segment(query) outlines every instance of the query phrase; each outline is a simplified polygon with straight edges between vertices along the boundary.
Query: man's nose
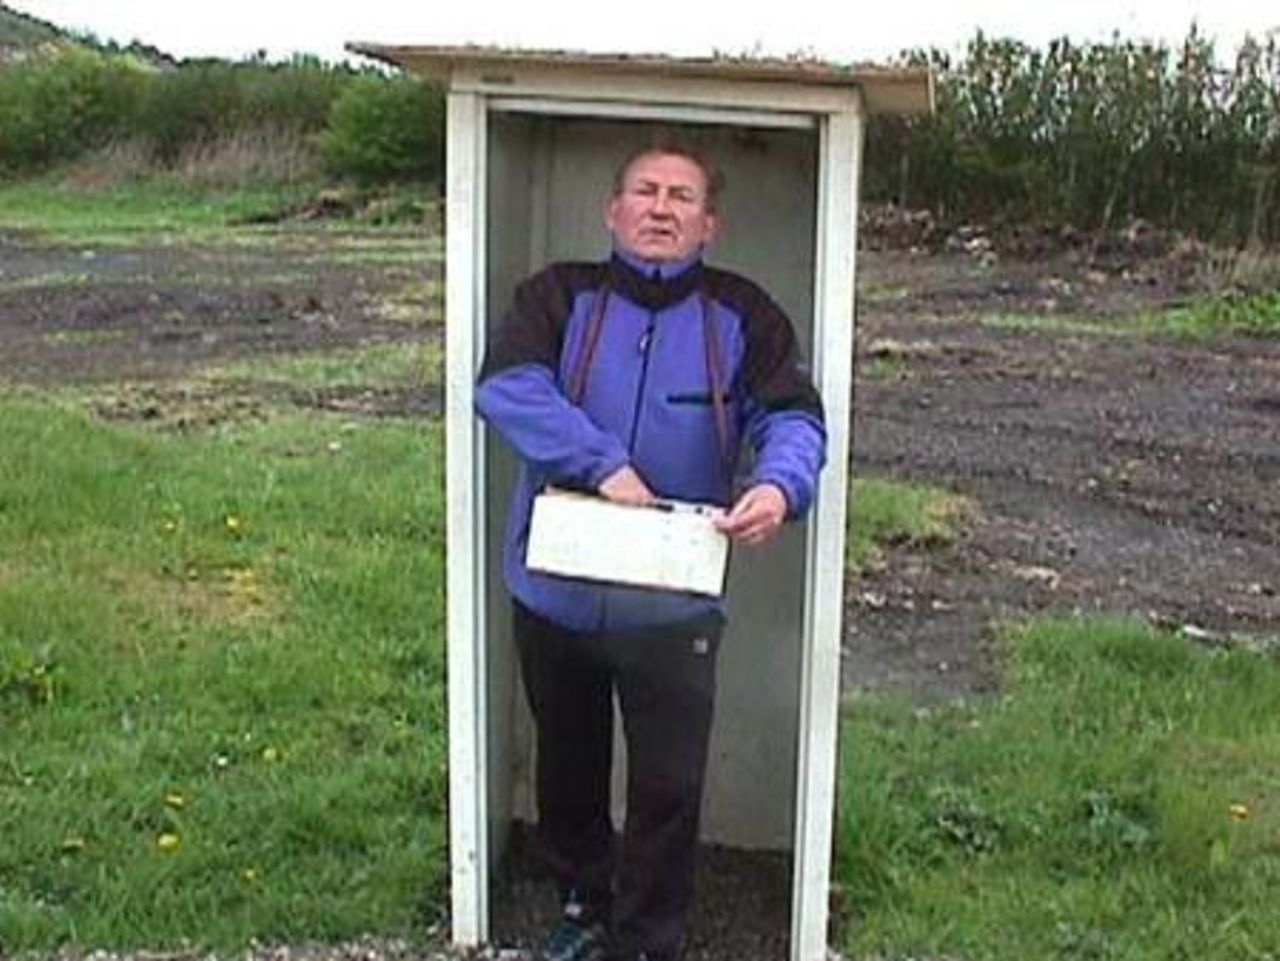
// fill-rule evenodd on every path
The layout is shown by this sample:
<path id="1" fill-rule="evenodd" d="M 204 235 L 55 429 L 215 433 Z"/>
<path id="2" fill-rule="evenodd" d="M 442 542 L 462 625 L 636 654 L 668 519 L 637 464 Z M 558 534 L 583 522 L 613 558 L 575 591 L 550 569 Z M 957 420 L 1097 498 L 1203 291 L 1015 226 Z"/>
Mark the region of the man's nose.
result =
<path id="1" fill-rule="evenodd" d="M 654 195 L 652 208 L 655 213 L 670 213 L 670 195 L 665 191 L 657 191 Z"/>

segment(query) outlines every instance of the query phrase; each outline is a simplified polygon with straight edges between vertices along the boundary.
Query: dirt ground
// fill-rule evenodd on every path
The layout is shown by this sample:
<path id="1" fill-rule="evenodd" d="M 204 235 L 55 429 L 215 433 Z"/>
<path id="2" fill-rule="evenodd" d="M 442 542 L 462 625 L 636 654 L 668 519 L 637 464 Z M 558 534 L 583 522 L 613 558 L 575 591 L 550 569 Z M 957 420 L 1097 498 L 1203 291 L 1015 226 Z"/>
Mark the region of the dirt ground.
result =
<path id="1" fill-rule="evenodd" d="M 889 551 L 882 567 L 849 584 L 843 685 L 848 697 L 869 690 L 897 690 L 920 702 L 979 695 L 997 684 L 991 643 L 995 625 L 1039 612 L 1107 612 L 1148 618 L 1214 644 L 1273 646 L 1280 630 L 1280 342 L 1229 338 L 1206 342 L 1081 332 L 1065 320 L 1113 318 L 1190 299 L 1203 285 L 1203 257 L 1168 245 L 1047 243 L 999 254 L 980 236 L 921 250 L 873 231 L 861 260 L 854 456 L 857 471 L 938 484 L 971 498 L 977 509 L 951 547 L 901 545 Z M 404 317 L 429 305 L 403 297 L 405 288 L 439 279 L 439 262 L 364 264 L 325 255 L 333 237 L 238 247 L 52 248 L 0 231 L 0 381 L 43 388 L 128 381 L 144 385 L 146 404 L 103 410 L 107 415 L 164 418 L 166 404 L 191 402 L 189 375 L 205 365 L 261 355 L 439 336 L 438 329 Z M 706 871 L 693 957 L 732 957 L 707 946 L 742 939 L 731 950 L 763 960 L 785 956 L 786 864 Z M 367 395 L 359 414 L 438 411 L 439 395 L 425 391 Z M 754 902 L 739 879 L 753 871 L 769 877 Z M 320 390 L 301 399 L 321 407 L 344 401 Z M 546 914 L 536 897 L 515 897 L 531 916 Z M 527 922 L 506 917 L 516 941 Z"/>
<path id="2" fill-rule="evenodd" d="M 864 255 L 854 436 L 857 469 L 938 484 L 972 498 L 980 514 L 953 548 L 893 551 L 884 569 L 862 579 L 850 590 L 845 690 L 898 688 L 924 699 L 983 691 L 993 683 L 989 642 L 994 624 L 1040 612 L 1094 612 L 1135 616 L 1180 629 L 1209 643 L 1274 646 L 1280 632 L 1280 342 L 1229 337 L 1211 342 L 999 327 L 979 322 L 983 317 L 1089 318 L 1112 323 L 1136 310 L 1179 304 L 1195 296 L 1202 283 L 1202 266 L 1171 256 L 1090 260 L 1080 251 L 1029 261 L 983 259 L 966 252 L 919 255 L 889 250 Z"/>

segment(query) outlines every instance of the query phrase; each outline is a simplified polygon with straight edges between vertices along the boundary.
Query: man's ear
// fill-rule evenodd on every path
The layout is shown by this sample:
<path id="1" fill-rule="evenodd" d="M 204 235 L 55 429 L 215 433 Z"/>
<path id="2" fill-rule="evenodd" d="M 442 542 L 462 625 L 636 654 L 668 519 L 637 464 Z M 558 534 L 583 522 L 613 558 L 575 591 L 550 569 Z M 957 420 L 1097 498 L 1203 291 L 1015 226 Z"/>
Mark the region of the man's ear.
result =
<path id="1" fill-rule="evenodd" d="M 716 213 L 712 213 L 707 215 L 708 224 L 707 235 L 703 246 L 708 246 L 714 242 L 719 236 L 722 230 L 723 223 L 720 214 Z"/>
<path id="2" fill-rule="evenodd" d="M 603 210 L 603 219 L 605 227 L 611 234 L 615 232 L 615 214 L 618 201 L 618 197 L 612 196 L 606 200 Z"/>

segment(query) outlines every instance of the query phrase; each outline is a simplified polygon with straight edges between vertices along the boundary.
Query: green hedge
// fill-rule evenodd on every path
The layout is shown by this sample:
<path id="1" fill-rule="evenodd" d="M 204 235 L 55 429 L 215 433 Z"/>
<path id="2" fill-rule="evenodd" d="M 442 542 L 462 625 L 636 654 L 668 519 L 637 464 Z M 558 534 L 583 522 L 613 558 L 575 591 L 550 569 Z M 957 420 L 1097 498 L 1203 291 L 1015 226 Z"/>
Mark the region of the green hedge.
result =
<path id="1" fill-rule="evenodd" d="M 81 48 L 68 47 L 51 56 L 0 70 L 0 175 L 23 174 L 73 157 L 116 138 L 126 136 L 134 124 L 149 76 L 128 58 L 108 58 Z"/>
<path id="2" fill-rule="evenodd" d="M 319 143 L 323 158 L 331 173 L 352 178 L 365 185 L 397 180 L 432 180 L 441 178 L 444 162 L 444 101 L 438 90 L 412 78 L 365 76 L 354 81 L 332 105 L 327 129 L 320 135 Z"/>
<path id="3" fill-rule="evenodd" d="M 131 58 L 70 45 L 0 70 L 0 177 L 20 177 L 69 161 L 115 140 L 139 142 L 159 167 L 175 163 L 189 150 L 257 130 L 296 133 L 310 141 L 332 175 L 366 184 L 398 180 L 437 180 L 442 174 L 443 101 L 436 90 L 418 81 L 321 63 L 316 58 L 298 58 L 286 63 L 203 61 L 186 62 L 176 69 L 158 69 Z"/>
<path id="4" fill-rule="evenodd" d="M 1136 218 L 1224 240 L 1280 240 L 1280 45 L 1245 40 L 1231 65 L 1222 65 L 1212 42 L 1192 31 L 1180 48 L 1124 41 L 1079 45 L 1060 39 L 1042 50 L 1011 40 L 976 36 L 957 62 L 933 50 L 906 55 L 904 62 L 933 65 L 938 75 L 938 109 L 934 118 L 911 120 L 876 118 L 868 135 L 867 194 L 874 199 L 893 199 L 910 207 L 929 208 L 949 220 L 1067 223 L 1082 228 L 1109 227 Z"/>

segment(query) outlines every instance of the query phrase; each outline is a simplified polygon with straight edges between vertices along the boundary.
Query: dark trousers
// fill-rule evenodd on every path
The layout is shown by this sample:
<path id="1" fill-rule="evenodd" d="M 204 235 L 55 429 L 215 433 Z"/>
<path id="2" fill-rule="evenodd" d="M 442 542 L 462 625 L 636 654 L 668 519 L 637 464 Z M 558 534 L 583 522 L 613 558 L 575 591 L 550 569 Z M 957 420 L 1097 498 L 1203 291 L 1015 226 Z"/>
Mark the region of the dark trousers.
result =
<path id="1" fill-rule="evenodd" d="M 527 697 L 537 728 L 537 789 L 540 839 L 564 900 L 578 898 L 593 919 L 611 923 L 615 942 L 622 951 L 645 951 L 676 958 L 683 946 L 687 913 L 692 897 L 698 825 L 714 696 L 715 662 L 723 621 L 718 615 L 648 630 L 588 634 L 565 630 L 516 603 L 514 630 Z M 613 736 L 613 690 L 617 689 L 627 750 L 626 820 L 620 846 L 616 846 L 609 810 Z"/>

